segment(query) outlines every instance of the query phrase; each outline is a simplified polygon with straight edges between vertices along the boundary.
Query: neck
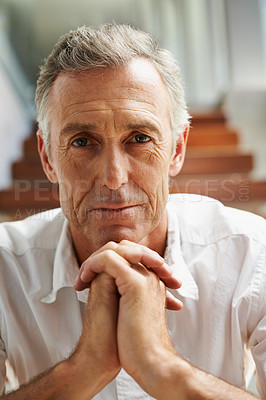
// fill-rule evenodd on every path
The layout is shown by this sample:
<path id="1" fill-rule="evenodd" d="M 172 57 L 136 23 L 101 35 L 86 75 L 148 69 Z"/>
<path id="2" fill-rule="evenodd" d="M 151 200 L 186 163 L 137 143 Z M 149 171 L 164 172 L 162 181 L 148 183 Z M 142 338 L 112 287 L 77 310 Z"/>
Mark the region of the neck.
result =
<path id="1" fill-rule="evenodd" d="M 167 212 L 165 208 L 159 223 L 152 232 L 142 239 L 139 243 L 151 249 L 156 252 L 163 257 L 164 255 L 167 242 L 167 237 L 168 221 Z"/>

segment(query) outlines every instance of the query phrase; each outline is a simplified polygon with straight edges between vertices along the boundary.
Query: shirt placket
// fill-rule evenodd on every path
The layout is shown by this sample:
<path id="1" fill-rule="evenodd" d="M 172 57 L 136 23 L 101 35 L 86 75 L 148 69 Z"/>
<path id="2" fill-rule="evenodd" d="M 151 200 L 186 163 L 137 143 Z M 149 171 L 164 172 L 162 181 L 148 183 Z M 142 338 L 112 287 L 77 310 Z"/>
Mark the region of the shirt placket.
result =
<path id="1" fill-rule="evenodd" d="M 132 399 L 137 400 L 153 400 L 154 398 L 149 395 L 145 392 L 143 390 L 134 380 L 130 375 L 129 375 L 122 369 L 116 379 L 117 400 L 130 400 Z"/>

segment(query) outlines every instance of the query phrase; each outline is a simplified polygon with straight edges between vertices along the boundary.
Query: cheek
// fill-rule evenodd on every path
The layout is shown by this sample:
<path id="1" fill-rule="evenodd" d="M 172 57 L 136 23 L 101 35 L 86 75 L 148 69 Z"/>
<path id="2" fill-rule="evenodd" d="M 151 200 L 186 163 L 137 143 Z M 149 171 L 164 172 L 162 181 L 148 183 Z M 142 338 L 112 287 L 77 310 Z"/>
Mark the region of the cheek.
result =
<path id="1" fill-rule="evenodd" d="M 92 169 L 89 174 L 86 168 L 82 168 L 82 164 L 78 160 L 72 159 L 70 163 L 66 158 L 59 163 L 59 167 L 57 172 L 59 184 L 59 192 L 61 204 L 63 203 L 68 204 L 72 204 L 75 209 L 75 205 L 79 204 L 86 194 L 90 191 L 93 184 L 93 180 Z"/>
<path id="2" fill-rule="evenodd" d="M 160 207 L 161 203 L 165 204 L 167 200 L 169 192 L 169 183 L 168 185 L 169 176 L 168 178 L 169 163 L 163 160 L 163 159 L 158 162 L 158 158 L 153 155 L 148 162 L 141 165 L 136 165 L 134 169 L 134 180 L 138 187 L 145 192 L 153 209 Z"/>
<path id="3" fill-rule="evenodd" d="M 156 188 L 165 187 L 165 183 L 168 187 L 168 180 L 170 160 L 170 153 L 167 151 L 162 151 L 156 150 L 149 154 L 148 159 L 141 166 L 142 175 L 144 175 L 145 180 L 147 183 L 151 183 L 152 187 Z"/>
<path id="4" fill-rule="evenodd" d="M 77 186 L 80 181 L 88 180 L 92 175 L 93 170 L 89 164 L 88 159 L 83 160 L 83 157 L 78 156 L 74 154 L 69 155 L 65 155 L 64 152 L 58 152 L 57 162 L 58 170 L 58 176 L 60 181 L 64 183 L 65 182 L 72 182 L 72 185 Z"/>
<path id="5" fill-rule="evenodd" d="M 170 142 L 165 141 L 158 146 L 154 147 L 153 151 L 151 152 L 149 157 L 148 164 L 150 168 L 154 175 L 156 175 L 158 180 L 166 180 L 168 183 L 169 166 L 170 166 L 172 151 L 172 147 Z"/>

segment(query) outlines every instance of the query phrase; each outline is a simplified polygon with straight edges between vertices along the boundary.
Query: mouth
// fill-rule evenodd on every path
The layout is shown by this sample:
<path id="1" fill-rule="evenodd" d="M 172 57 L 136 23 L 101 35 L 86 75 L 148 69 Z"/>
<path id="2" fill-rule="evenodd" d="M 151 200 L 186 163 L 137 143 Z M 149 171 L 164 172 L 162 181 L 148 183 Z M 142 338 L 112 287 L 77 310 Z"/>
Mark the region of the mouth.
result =
<path id="1" fill-rule="evenodd" d="M 98 206 L 91 210 L 90 211 L 91 214 L 96 216 L 97 217 L 101 217 L 99 216 L 105 217 L 109 217 L 113 218 L 122 216 L 125 217 L 130 216 L 140 210 L 142 206 L 141 204 L 127 205 L 123 205 L 123 206 L 116 204 L 107 204 L 109 205 L 102 206 Z"/>
<path id="2" fill-rule="evenodd" d="M 95 207 L 92 211 L 121 211 L 132 208 L 140 206 L 137 204 L 129 205 L 125 205 L 121 206 L 121 204 L 110 204 L 103 206 L 99 206 Z"/>

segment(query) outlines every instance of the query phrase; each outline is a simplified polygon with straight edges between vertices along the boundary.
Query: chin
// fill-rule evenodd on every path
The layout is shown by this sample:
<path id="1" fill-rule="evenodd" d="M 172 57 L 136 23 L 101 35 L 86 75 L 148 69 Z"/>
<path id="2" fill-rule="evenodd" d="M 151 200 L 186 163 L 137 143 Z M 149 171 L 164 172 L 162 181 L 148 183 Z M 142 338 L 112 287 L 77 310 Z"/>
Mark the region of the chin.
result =
<path id="1" fill-rule="evenodd" d="M 142 240 L 143 236 L 145 236 L 145 234 L 141 232 L 136 228 L 134 229 L 123 226 L 114 226 L 110 227 L 106 227 L 100 232 L 99 233 L 97 239 L 96 237 L 96 242 L 98 242 L 98 246 L 100 247 L 111 241 L 117 242 L 118 243 L 123 240 L 126 240 L 137 243 Z"/>

